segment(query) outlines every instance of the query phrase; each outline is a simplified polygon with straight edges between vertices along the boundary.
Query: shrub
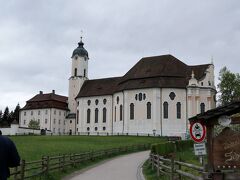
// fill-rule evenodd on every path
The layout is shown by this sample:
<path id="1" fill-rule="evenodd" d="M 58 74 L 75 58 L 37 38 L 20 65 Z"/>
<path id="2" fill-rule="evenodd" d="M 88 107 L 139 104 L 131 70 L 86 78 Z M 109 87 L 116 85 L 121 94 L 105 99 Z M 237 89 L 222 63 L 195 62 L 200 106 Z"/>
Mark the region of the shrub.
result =
<path id="1" fill-rule="evenodd" d="M 175 142 L 176 146 L 176 150 L 179 151 L 184 151 L 189 149 L 193 147 L 193 143 L 194 144 L 192 140 L 186 140 L 182 141 L 177 141 Z"/>
<path id="2" fill-rule="evenodd" d="M 175 147 L 174 143 L 170 142 L 165 142 L 167 143 L 156 144 L 152 145 L 152 146 L 151 150 L 153 154 L 154 153 L 158 154 L 162 156 L 165 156 L 170 154 L 174 152 L 175 151 Z"/>

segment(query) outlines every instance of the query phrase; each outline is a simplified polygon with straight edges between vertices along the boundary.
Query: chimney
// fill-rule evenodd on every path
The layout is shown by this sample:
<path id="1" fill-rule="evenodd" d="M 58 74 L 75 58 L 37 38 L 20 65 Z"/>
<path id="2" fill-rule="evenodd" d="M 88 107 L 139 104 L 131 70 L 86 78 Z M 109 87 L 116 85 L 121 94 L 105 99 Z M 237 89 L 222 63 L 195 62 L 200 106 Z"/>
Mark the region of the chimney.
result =
<path id="1" fill-rule="evenodd" d="M 52 94 L 55 94 L 55 90 L 52 90 Z"/>
<path id="2" fill-rule="evenodd" d="M 43 91 L 39 91 L 39 94 L 43 94 Z"/>

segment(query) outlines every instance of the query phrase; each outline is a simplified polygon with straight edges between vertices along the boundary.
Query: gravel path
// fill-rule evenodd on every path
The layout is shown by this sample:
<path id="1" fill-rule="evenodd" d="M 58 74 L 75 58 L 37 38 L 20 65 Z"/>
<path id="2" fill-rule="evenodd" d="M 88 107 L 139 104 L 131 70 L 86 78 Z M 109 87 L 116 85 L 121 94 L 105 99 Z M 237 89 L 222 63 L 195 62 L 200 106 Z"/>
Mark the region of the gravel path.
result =
<path id="1" fill-rule="evenodd" d="M 143 152 L 134 153 L 127 155 L 121 156 L 108 161 L 106 161 L 102 164 L 96 166 L 85 171 L 81 171 L 72 177 L 65 178 L 65 179 L 72 180 L 144 180 L 143 176 L 142 175 L 141 167 L 144 162 L 149 156 L 150 151 L 145 151 Z"/>

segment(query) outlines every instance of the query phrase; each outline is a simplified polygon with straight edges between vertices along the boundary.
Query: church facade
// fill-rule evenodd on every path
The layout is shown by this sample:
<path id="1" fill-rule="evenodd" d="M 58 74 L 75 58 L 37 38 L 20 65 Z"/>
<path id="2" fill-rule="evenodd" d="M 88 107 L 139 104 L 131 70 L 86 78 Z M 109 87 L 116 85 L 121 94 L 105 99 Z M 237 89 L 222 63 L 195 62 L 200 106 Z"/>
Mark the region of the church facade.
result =
<path id="1" fill-rule="evenodd" d="M 166 55 L 143 58 L 128 71 L 124 76 L 89 80 L 88 77 L 88 64 L 89 58 L 87 50 L 84 47 L 82 40 L 78 43 L 78 47 L 73 51 L 71 59 L 72 63 L 71 71 L 71 75 L 69 79 L 68 108 L 64 109 L 66 113 L 63 126 L 64 132 L 98 134 L 114 133 L 143 134 L 155 134 L 165 136 L 185 136 L 188 126 L 188 118 L 205 111 L 214 108 L 216 104 L 215 98 L 216 90 L 214 83 L 214 66 L 212 63 L 192 66 L 184 63 L 172 55 Z M 23 108 L 20 114 L 25 112 Z"/>

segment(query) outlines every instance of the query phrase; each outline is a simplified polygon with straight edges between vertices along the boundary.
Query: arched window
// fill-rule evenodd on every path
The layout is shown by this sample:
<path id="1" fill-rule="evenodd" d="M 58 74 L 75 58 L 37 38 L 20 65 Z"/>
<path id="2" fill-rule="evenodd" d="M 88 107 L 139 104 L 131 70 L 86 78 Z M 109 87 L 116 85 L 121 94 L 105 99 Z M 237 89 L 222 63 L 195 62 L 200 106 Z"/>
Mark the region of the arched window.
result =
<path id="1" fill-rule="evenodd" d="M 202 103 L 200 105 L 200 112 L 203 113 L 205 112 L 205 105 L 206 104 Z"/>
<path id="2" fill-rule="evenodd" d="M 147 119 L 151 119 L 151 103 L 149 101 L 147 104 Z"/>
<path id="3" fill-rule="evenodd" d="M 179 102 L 178 101 L 176 105 L 177 113 L 177 119 L 181 119 L 181 103 Z"/>
<path id="4" fill-rule="evenodd" d="M 89 109 L 87 109 L 87 123 L 90 123 L 90 118 L 91 110 Z"/>
<path id="5" fill-rule="evenodd" d="M 86 69 L 84 69 L 84 77 L 86 77 Z"/>
<path id="6" fill-rule="evenodd" d="M 96 108 L 95 111 L 95 123 L 98 123 L 98 108 Z"/>
<path id="7" fill-rule="evenodd" d="M 120 121 L 122 121 L 123 117 L 123 108 L 122 110 L 123 106 L 121 104 L 120 106 Z"/>
<path id="8" fill-rule="evenodd" d="M 142 101 L 142 93 L 139 93 L 139 101 Z"/>
<path id="9" fill-rule="evenodd" d="M 74 76 L 77 76 L 77 68 L 75 68 L 74 71 Z"/>
<path id="10" fill-rule="evenodd" d="M 132 102 L 130 105 L 130 119 L 133 120 L 134 118 L 134 104 Z"/>
<path id="11" fill-rule="evenodd" d="M 163 104 L 163 109 L 164 113 L 163 111 L 164 115 L 164 118 L 168 118 L 168 104 L 169 103 L 165 102 Z"/>
<path id="12" fill-rule="evenodd" d="M 103 108 L 103 123 L 107 122 L 106 121 L 106 110 L 107 112 L 106 108 Z"/>

